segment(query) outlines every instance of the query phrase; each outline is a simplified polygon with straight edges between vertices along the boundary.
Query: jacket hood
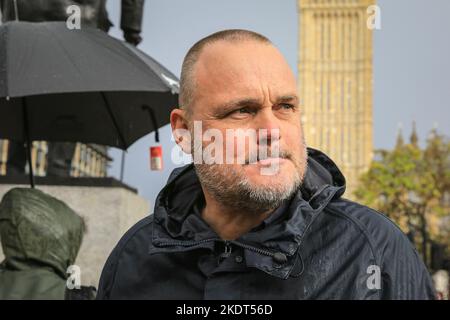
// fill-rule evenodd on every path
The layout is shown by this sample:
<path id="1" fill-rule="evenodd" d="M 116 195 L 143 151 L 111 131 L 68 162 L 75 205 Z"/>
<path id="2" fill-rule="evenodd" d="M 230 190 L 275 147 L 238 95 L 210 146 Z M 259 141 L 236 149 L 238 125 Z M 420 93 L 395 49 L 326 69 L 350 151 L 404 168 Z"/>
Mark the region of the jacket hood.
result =
<path id="1" fill-rule="evenodd" d="M 26 188 L 14 188 L 5 194 L 0 204 L 0 234 L 3 251 L 5 255 L 5 261 L 1 264 L 8 269 L 24 271 L 35 268 L 51 268 L 63 278 L 67 278 L 66 269 L 74 263 L 81 244 L 85 227 L 82 218 L 63 202 L 39 190 Z"/>
<path id="2" fill-rule="evenodd" d="M 308 165 L 305 177 L 300 189 L 305 200 L 311 200 L 320 190 L 329 186 L 333 186 L 339 188 L 339 190 L 336 194 L 336 197 L 340 197 L 344 194 L 346 185 L 345 177 L 335 163 L 324 153 L 318 150 L 312 148 L 308 148 Z"/>
<path id="3" fill-rule="evenodd" d="M 251 246 L 254 250 L 246 250 L 246 259 L 250 266 L 256 267 L 271 274 L 284 278 L 292 271 L 293 263 L 286 264 L 285 268 L 273 267 L 273 262 L 256 255 L 266 250 L 267 255 L 275 256 L 275 252 L 282 253 L 288 257 L 292 257 L 297 250 L 307 229 L 317 215 L 332 199 L 340 197 L 345 192 L 345 179 L 341 172 L 333 161 L 323 153 L 317 150 L 308 148 L 308 165 L 304 180 L 301 186 L 293 196 L 282 205 L 283 213 L 281 219 L 274 219 L 270 217 L 264 221 L 266 227 L 256 232 L 250 232 L 233 242 L 240 245 Z M 198 214 L 193 214 L 194 205 L 203 194 L 200 183 L 196 174 L 193 163 L 173 170 L 166 185 L 160 192 L 155 202 L 153 236 L 150 253 L 190 250 L 212 239 L 219 239 L 217 235 Z"/>

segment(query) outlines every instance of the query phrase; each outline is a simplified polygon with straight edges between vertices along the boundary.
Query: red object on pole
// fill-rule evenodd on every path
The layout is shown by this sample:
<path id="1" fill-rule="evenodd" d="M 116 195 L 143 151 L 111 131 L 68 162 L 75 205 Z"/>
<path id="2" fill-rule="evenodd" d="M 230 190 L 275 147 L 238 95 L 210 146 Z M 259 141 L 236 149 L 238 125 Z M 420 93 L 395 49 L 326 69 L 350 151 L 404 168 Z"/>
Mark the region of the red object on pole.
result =
<path id="1" fill-rule="evenodd" d="M 159 170 L 160 172 L 163 168 L 162 150 L 162 146 L 153 146 L 155 147 L 150 147 L 150 166 L 151 170 L 157 171 Z"/>

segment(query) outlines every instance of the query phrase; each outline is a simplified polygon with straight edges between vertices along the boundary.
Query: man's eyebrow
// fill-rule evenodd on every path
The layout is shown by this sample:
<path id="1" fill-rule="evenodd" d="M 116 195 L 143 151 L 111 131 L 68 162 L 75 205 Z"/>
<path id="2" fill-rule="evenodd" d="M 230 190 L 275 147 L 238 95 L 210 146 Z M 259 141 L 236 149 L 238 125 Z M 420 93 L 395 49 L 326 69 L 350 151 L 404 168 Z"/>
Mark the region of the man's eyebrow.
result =
<path id="1" fill-rule="evenodd" d="M 245 107 L 258 107 L 261 105 L 261 101 L 259 99 L 251 98 L 240 98 L 242 99 L 238 99 L 227 102 L 216 107 L 215 108 L 214 115 L 218 117 L 225 116 L 230 112 Z"/>
<path id="2" fill-rule="evenodd" d="M 254 98 L 242 98 L 233 100 L 220 105 L 216 107 L 213 113 L 217 117 L 225 117 L 229 113 L 233 111 L 244 107 L 257 108 L 261 107 L 261 100 Z M 297 95 L 293 94 L 289 94 L 285 95 L 281 95 L 276 98 L 275 103 L 291 102 L 295 104 L 298 103 L 298 99 Z"/>
<path id="3" fill-rule="evenodd" d="M 289 102 L 298 103 L 299 101 L 298 96 L 294 94 L 292 95 L 287 95 L 279 96 L 276 100 L 277 103 L 284 102 Z"/>

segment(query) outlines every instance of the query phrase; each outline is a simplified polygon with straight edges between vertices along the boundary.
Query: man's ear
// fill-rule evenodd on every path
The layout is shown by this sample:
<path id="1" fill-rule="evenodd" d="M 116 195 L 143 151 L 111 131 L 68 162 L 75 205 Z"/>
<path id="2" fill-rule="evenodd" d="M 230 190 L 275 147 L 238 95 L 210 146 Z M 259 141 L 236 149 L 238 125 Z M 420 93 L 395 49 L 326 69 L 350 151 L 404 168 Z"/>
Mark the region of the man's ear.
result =
<path id="1" fill-rule="evenodd" d="M 179 108 L 177 108 L 171 111 L 170 120 L 172 131 L 173 136 L 176 142 L 186 154 L 191 154 L 191 136 L 188 125 L 188 120 L 186 116 L 186 110 Z"/>

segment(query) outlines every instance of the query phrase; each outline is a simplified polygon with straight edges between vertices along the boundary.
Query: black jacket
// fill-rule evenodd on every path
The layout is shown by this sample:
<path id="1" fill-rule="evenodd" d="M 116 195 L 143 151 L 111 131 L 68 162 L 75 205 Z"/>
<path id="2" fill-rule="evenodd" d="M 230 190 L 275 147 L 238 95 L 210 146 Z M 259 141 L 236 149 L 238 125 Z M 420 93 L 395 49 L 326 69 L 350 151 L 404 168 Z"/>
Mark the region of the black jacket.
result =
<path id="1" fill-rule="evenodd" d="M 342 198 L 345 188 L 345 179 L 334 163 L 324 153 L 308 148 L 309 157 L 307 174 L 303 185 L 291 199 L 287 201 L 259 226 L 235 241 L 222 241 L 201 218 L 200 209 L 204 199 L 199 182 L 192 164 L 173 171 L 166 186 L 162 189 L 156 200 L 154 214 L 142 220 L 127 232 L 113 251 L 105 266 L 100 280 L 98 298 L 104 299 L 434 299 L 434 292 L 428 272 L 412 245 L 403 233 L 385 216 L 369 208 Z"/>

